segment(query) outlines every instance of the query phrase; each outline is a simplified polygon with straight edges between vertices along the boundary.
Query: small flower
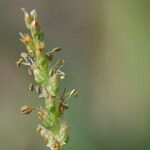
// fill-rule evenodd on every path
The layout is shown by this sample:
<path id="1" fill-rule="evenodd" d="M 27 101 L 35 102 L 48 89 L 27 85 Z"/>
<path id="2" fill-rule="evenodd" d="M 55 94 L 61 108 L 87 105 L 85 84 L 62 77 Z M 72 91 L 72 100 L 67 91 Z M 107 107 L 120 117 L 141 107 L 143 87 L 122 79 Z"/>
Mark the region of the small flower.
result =
<path id="1" fill-rule="evenodd" d="M 33 16 L 31 16 L 31 14 L 27 12 L 24 8 L 21 8 L 24 13 L 25 17 L 25 23 L 28 29 L 29 27 L 30 29 L 30 24 L 31 24 L 33 20 Z"/>

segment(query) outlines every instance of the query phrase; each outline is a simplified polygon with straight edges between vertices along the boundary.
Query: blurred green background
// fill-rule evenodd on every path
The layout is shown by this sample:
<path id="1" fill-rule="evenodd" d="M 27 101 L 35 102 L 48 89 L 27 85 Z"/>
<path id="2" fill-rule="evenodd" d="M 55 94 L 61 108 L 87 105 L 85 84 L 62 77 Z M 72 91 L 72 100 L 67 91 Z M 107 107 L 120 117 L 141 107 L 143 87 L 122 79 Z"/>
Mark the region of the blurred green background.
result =
<path id="1" fill-rule="evenodd" d="M 47 47 L 51 49 L 58 46 L 63 48 L 61 57 L 65 58 L 66 62 L 64 69 L 66 73 L 67 79 L 64 84 L 70 89 L 75 88 L 80 91 L 80 95 L 78 99 L 73 99 L 70 103 L 70 108 L 67 112 L 66 117 L 70 125 L 71 140 L 65 150 L 150 150 L 150 56 L 150 0 L 55 0 L 0 0 L 0 94 L 0 150 L 46 150 L 47 148 L 36 130 L 37 125 L 39 121 L 35 114 L 28 116 L 21 116 L 19 108 L 25 104 L 38 105 L 44 104 L 33 94 L 31 94 L 27 91 L 29 83 L 33 81 L 27 74 L 26 69 L 20 69 L 16 68 L 15 63 L 19 55 L 25 48 L 19 40 L 19 32 L 27 32 L 23 20 L 23 14 L 19 7 L 23 7 L 29 10 L 36 9 L 40 18 L 41 23 L 45 32 L 45 36 Z"/>

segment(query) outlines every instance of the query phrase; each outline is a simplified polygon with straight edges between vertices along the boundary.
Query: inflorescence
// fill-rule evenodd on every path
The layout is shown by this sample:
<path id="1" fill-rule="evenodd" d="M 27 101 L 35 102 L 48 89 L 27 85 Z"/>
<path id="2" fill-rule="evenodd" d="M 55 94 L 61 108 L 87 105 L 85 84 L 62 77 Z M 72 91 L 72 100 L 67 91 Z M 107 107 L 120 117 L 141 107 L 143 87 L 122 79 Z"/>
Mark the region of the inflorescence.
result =
<path id="1" fill-rule="evenodd" d="M 73 96 L 73 97 L 77 97 L 78 93 L 74 88 L 71 92 L 66 92 L 66 88 L 62 90 L 62 94 L 60 94 L 60 80 L 65 80 L 65 73 L 60 70 L 64 64 L 64 60 L 60 59 L 56 61 L 53 60 L 54 55 L 61 51 L 61 47 L 57 47 L 50 51 L 46 53 L 45 43 L 44 38 L 44 33 L 39 22 L 37 14 L 35 10 L 33 10 L 29 13 L 22 7 L 25 17 L 25 22 L 26 26 L 30 31 L 31 34 L 26 34 L 20 33 L 20 39 L 26 47 L 26 52 L 22 52 L 20 59 L 16 63 L 17 67 L 23 65 L 27 66 L 29 75 L 34 76 L 35 84 L 37 85 L 29 84 L 29 91 L 35 91 L 39 96 L 39 98 L 44 98 L 45 102 L 45 108 L 37 107 L 31 107 L 26 105 L 21 108 L 21 113 L 27 115 L 31 113 L 32 111 L 36 111 L 42 123 L 37 127 L 37 131 L 39 131 L 41 135 L 44 139 L 48 147 L 52 150 L 60 150 L 64 149 L 64 147 L 68 142 L 69 138 L 68 133 L 68 127 L 67 123 L 64 118 L 64 113 L 67 108 L 68 110 L 68 99 Z"/>

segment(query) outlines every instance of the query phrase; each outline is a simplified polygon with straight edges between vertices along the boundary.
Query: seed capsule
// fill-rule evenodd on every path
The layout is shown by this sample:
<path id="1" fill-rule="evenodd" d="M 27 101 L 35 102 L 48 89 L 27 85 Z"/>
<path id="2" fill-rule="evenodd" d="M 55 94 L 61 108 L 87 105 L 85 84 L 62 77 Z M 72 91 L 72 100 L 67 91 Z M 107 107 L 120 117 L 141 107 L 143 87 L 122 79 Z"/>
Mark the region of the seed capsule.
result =
<path id="1" fill-rule="evenodd" d="M 31 13 L 29 13 L 23 8 L 21 8 L 24 13 L 25 17 L 25 23 L 28 28 L 29 28 L 32 21 L 33 21 L 33 17 L 29 14 Z"/>
<path id="2" fill-rule="evenodd" d="M 34 86 L 35 85 L 31 84 L 29 86 L 29 91 L 32 91 L 30 92 L 34 91 Z"/>
<path id="3" fill-rule="evenodd" d="M 48 52 L 47 55 L 49 60 L 52 61 L 53 57 L 53 53 L 52 52 Z"/>
<path id="4" fill-rule="evenodd" d="M 26 105 L 21 108 L 21 113 L 26 115 L 31 113 L 33 109 L 29 107 Z"/>
<path id="5" fill-rule="evenodd" d="M 61 47 L 57 47 L 53 49 L 52 52 L 57 52 L 61 51 Z"/>

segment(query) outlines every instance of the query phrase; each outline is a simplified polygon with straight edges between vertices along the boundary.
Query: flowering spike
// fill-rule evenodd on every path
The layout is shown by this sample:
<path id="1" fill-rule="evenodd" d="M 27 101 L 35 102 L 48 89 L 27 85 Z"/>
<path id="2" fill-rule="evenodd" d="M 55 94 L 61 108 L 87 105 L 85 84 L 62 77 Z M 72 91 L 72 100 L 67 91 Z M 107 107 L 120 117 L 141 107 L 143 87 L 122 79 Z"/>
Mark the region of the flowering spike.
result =
<path id="1" fill-rule="evenodd" d="M 67 99 L 73 96 L 76 97 L 79 93 L 75 90 L 70 91 L 72 92 L 66 93 L 66 89 L 64 90 L 63 95 L 59 95 L 60 91 L 60 79 L 64 81 L 65 73 L 60 70 L 64 64 L 64 60 L 59 59 L 55 62 L 52 61 L 53 57 L 56 53 L 61 51 L 61 48 L 59 47 L 54 48 L 53 50 L 47 53 L 45 49 L 44 32 L 43 32 L 37 16 L 36 10 L 32 10 L 29 14 L 24 8 L 21 8 L 24 13 L 25 19 L 25 23 L 27 27 L 30 31 L 31 35 L 27 34 L 20 33 L 20 39 L 26 47 L 26 52 L 21 53 L 21 57 L 17 63 L 16 62 L 17 66 L 23 65 L 28 66 L 28 74 L 33 75 L 36 83 L 36 87 L 32 84 L 29 85 L 29 90 L 34 91 L 38 94 L 40 98 L 44 98 L 46 106 L 44 109 L 33 108 L 26 105 L 21 108 L 21 113 L 26 115 L 31 113 L 33 110 L 37 110 L 37 113 L 41 121 L 41 125 L 39 125 L 37 129 L 46 142 L 47 146 L 52 150 L 62 150 L 69 140 L 68 127 L 67 123 L 62 118 L 66 110 L 69 108 Z"/>

